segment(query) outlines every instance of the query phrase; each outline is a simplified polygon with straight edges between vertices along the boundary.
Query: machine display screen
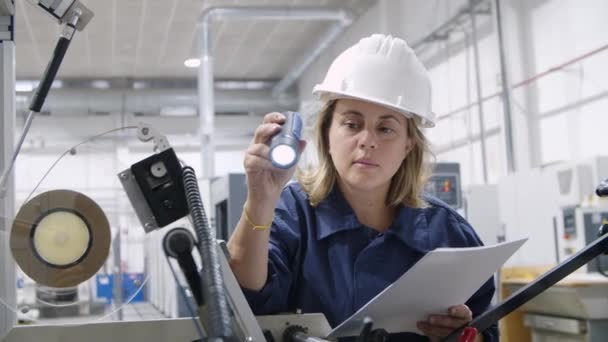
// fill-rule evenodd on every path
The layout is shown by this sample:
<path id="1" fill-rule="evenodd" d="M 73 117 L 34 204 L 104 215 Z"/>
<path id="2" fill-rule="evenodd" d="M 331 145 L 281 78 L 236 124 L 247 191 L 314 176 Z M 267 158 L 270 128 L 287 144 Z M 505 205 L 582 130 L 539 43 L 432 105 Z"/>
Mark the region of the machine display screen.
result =
<path id="1" fill-rule="evenodd" d="M 567 239 L 575 238 L 577 234 L 576 231 L 576 218 L 575 220 L 576 207 L 568 207 L 563 209 L 564 238 Z"/>
<path id="2" fill-rule="evenodd" d="M 426 185 L 426 192 L 431 195 L 445 202 L 454 208 L 460 208 L 461 206 L 460 182 L 458 174 L 434 174 L 429 180 Z"/>

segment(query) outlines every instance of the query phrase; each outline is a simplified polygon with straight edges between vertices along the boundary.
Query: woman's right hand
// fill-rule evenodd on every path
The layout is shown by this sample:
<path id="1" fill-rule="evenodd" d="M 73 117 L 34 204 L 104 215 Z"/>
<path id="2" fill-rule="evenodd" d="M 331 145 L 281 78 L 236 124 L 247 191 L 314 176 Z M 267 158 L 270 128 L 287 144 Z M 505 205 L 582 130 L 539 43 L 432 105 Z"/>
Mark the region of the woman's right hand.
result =
<path id="1" fill-rule="evenodd" d="M 287 170 L 274 167 L 269 158 L 270 142 L 273 136 L 279 133 L 281 129 L 281 125 L 285 122 L 285 116 L 277 112 L 273 112 L 265 115 L 262 124 L 257 127 L 252 141 L 246 152 L 244 160 L 244 166 L 247 177 L 248 193 L 248 201 L 260 203 L 270 203 L 267 201 L 272 201 L 273 208 L 283 188 L 292 176 L 295 170 L 295 165 Z M 303 139 L 300 143 L 300 153 L 304 150 L 306 143 Z"/>

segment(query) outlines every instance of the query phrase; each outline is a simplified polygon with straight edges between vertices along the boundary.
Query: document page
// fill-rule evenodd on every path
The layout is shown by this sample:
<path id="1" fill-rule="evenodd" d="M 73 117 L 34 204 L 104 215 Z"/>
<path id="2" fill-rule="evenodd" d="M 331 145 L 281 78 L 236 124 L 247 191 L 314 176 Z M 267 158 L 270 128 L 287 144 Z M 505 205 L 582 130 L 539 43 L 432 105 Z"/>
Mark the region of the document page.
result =
<path id="1" fill-rule="evenodd" d="M 448 308 L 455 305 L 463 304 L 524 244 L 527 239 L 523 239 L 489 246 L 462 248 L 439 248 L 428 253 L 396 281 L 385 289 L 349 318 L 334 329 L 328 337 L 332 338 L 359 335 L 364 317 L 369 317 L 373 319 L 374 329 L 383 328 L 390 333 L 403 332 L 415 332 L 422 333 L 416 328 L 416 323 L 427 319 L 428 315 L 446 313 Z"/>

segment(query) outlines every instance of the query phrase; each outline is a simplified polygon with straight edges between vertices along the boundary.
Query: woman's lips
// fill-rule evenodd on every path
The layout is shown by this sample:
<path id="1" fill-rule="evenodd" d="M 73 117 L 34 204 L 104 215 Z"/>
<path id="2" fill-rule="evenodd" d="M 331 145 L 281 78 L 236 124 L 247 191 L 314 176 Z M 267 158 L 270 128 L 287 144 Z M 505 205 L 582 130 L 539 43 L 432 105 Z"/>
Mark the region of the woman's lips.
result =
<path id="1" fill-rule="evenodd" d="M 373 162 L 373 161 L 365 159 L 355 160 L 354 164 L 363 166 L 374 167 L 379 165 Z"/>

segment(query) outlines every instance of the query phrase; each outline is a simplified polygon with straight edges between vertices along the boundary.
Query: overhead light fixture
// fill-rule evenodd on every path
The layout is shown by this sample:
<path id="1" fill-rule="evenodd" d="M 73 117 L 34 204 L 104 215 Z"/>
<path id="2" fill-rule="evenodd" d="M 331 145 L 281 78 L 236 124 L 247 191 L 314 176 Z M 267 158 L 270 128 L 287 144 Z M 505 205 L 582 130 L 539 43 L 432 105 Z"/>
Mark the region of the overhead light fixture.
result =
<path id="1" fill-rule="evenodd" d="M 244 81 L 226 80 L 223 81 L 215 81 L 214 83 L 215 89 L 226 90 L 239 90 L 243 89 L 250 90 L 259 90 L 270 89 L 277 83 L 273 81 L 260 81 L 250 80 Z"/>
<path id="2" fill-rule="evenodd" d="M 138 89 L 136 90 L 143 89 L 144 89 L 148 87 L 147 83 L 143 81 L 134 81 L 132 85 L 133 89 Z"/>
<path id="3" fill-rule="evenodd" d="M 106 80 L 94 80 L 91 82 L 91 86 L 96 89 L 106 89 L 110 88 L 110 82 Z"/>
<path id="4" fill-rule="evenodd" d="M 184 65 L 189 68 L 198 68 L 200 65 L 200 59 L 198 58 L 190 58 L 184 61 Z"/>
<path id="5" fill-rule="evenodd" d="M 179 105 L 175 106 L 164 106 L 160 108 L 160 113 L 158 113 L 162 116 L 196 116 L 197 114 L 197 110 L 195 107 L 191 106 L 182 106 Z"/>
<path id="6" fill-rule="evenodd" d="M 15 82 L 15 86 L 16 92 L 30 92 L 34 90 L 37 86 L 39 82 L 30 81 L 26 80 L 20 81 L 22 80 L 18 80 Z"/>
<path id="7" fill-rule="evenodd" d="M 61 80 L 54 80 L 51 86 L 52 89 L 58 89 L 63 88 L 63 81 Z"/>
<path id="8" fill-rule="evenodd" d="M 15 83 L 15 88 L 16 92 L 31 92 L 38 88 L 40 81 L 38 80 L 17 80 Z M 61 80 L 54 80 L 51 85 L 51 88 L 56 89 L 62 88 L 63 86 L 63 81 Z"/>

